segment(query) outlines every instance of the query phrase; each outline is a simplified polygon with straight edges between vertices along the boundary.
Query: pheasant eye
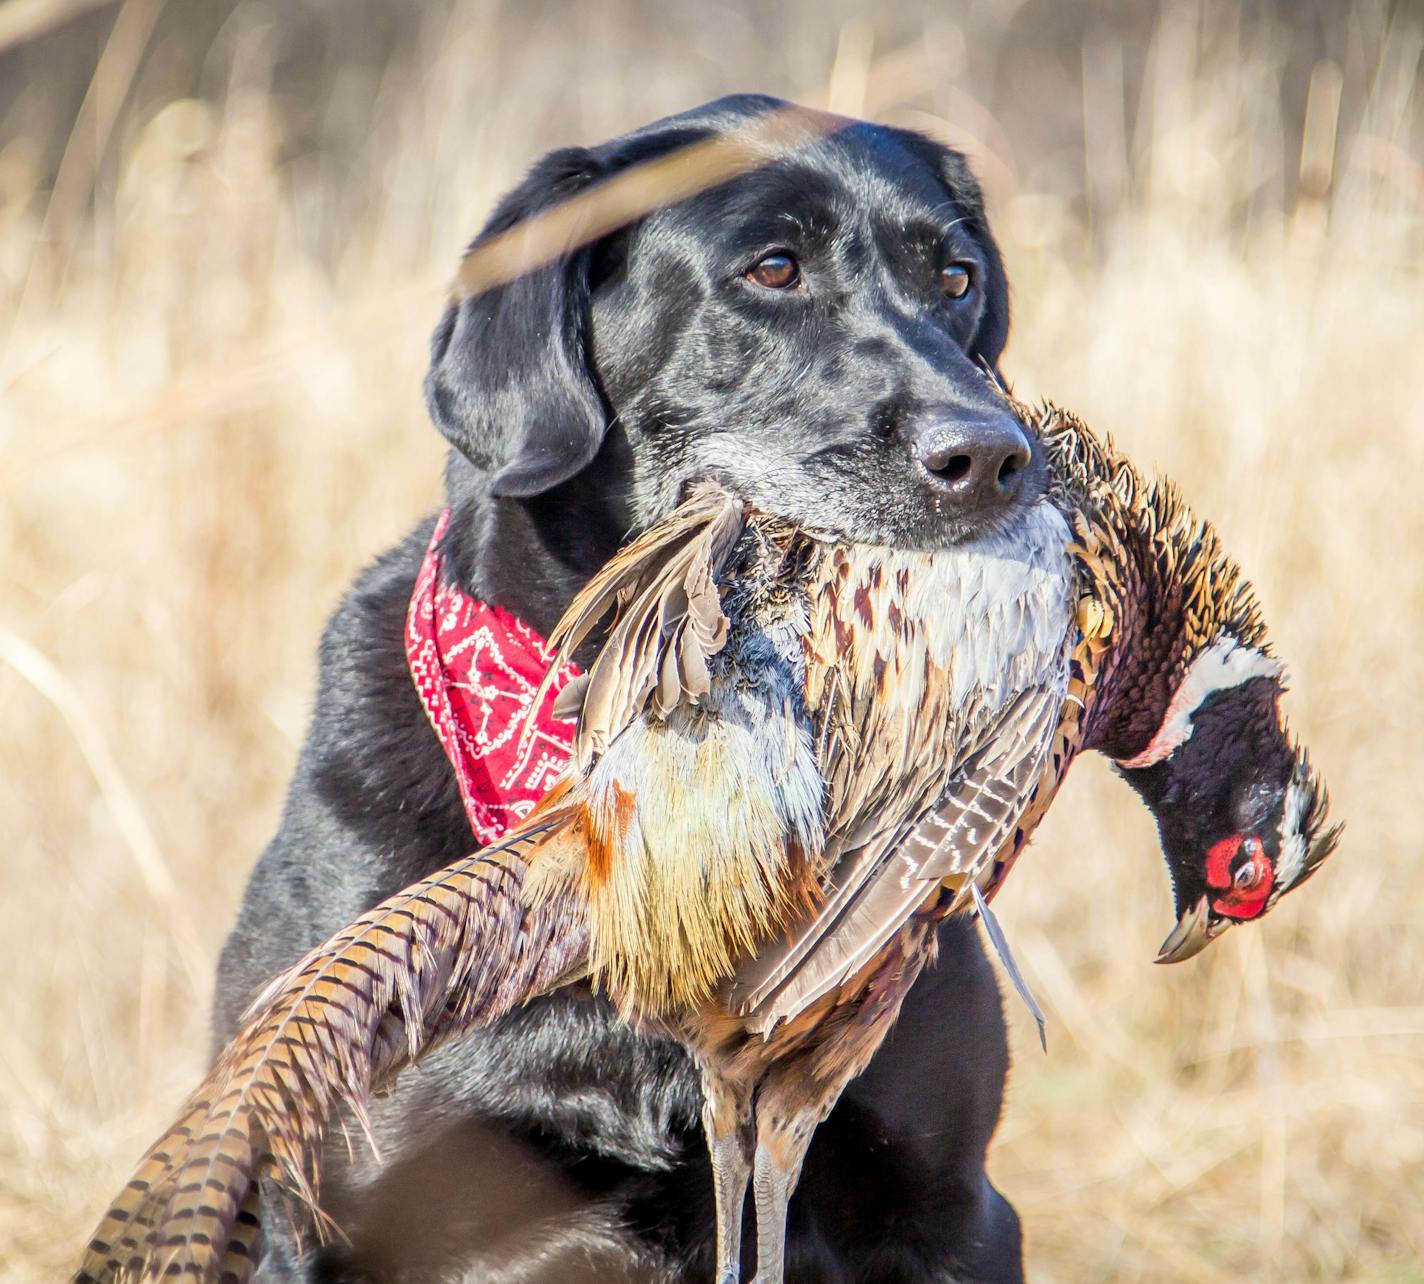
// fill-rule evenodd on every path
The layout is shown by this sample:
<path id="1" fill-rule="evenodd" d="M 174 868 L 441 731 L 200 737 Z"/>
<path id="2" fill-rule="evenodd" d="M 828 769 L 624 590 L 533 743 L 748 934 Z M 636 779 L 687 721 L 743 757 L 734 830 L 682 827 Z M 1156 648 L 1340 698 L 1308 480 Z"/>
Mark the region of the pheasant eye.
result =
<path id="1" fill-rule="evenodd" d="M 1232 881 L 1235 889 L 1239 892 L 1255 891 L 1269 875 L 1271 866 L 1259 838 L 1253 836 L 1245 839 L 1241 846 L 1242 862 L 1232 875 Z"/>
<path id="2" fill-rule="evenodd" d="M 746 278 L 754 284 L 764 289 L 781 290 L 790 288 L 798 284 L 800 277 L 799 266 L 795 258 L 788 254 L 776 253 L 764 257 L 745 273 Z"/>
<path id="3" fill-rule="evenodd" d="M 972 285 L 972 275 L 969 265 L 961 263 L 953 263 L 941 269 L 939 275 L 939 289 L 944 296 L 953 299 L 961 299 L 969 293 Z"/>

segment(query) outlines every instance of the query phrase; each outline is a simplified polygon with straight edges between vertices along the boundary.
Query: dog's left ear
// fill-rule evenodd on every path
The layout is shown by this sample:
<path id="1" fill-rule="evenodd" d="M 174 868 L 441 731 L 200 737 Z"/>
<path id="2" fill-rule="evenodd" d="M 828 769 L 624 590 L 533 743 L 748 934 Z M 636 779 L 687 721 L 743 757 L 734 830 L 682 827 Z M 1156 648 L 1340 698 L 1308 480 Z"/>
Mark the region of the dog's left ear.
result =
<path id="1" fill-rule="evenodd" d="M 543 492 L 574 476 L 592 461 L 606 435 L 608 418 L 589 358 L 589 247 L 582 247 L 503 284 L 452 300 L 432 338 L 430 367 L 425 382 L 427 405 L 435 423 L 449 442 L 488 476 L 491 494 L 526 498 Z M 570 148 L 551 153 L 535 165 L 522 184 L 503 199 L 468 252 L 473 253 L 496 236 L 589 187 L 605 175 L 605 166 L 586 149 Z"/>
<path id="2" fill-rule="evenodd" d="M 988 224 L 982 190 L 964 155 L 926 136 L 907 130 L 895 130 L 908 149 L 938 174 L 958 215 L 971 230 L 984 253 L 988 276 L 984 284 L 985 308 L 968 355 L 981 360 L 999 374 L 999 361 L 1007 341 L 1010 325 L 1010 308 L 1007 278 L 998 246 Z"/>
<path id="3" fill-rule="evenodd" d="M 942 173 L 955 203 L 966 219 L 984 253 L 988 278 L 984 285 L 985 305 L 969 354 L 982 360 L 999 375 L 999 362 L 1007 342 L 1010 326 L 1010 305 L 1008 281 L 997 242 L 989 226 L 981 188 L 966 159 L 961 153 L 942 147 Z"/>

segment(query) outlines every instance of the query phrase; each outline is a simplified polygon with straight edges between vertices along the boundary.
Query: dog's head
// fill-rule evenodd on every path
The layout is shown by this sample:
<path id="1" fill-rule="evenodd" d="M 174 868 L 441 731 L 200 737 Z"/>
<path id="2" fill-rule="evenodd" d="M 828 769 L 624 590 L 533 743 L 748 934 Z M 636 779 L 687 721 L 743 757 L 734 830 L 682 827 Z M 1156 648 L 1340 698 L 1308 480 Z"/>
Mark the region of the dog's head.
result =
<path id="1" fill-rule="evenodd" d="M 1042 492 L 1043 470 L 1035 447 L 1000 398 L 991 377 L 1009 328 L 1007 286 L 977 185 L 961 155 L 908 131 L 810 115 L 800 137 L 759 163 L 624 223 L 514 278 L 457 294 L 435 333 L 426 392 L 434 421 L 498 496 L 528 499 L 576 479 L 605 448 L 624 458 L 631 518 L 641 525 L 666 512 L 696 478 L 715 477 L 760 507 L 858 540 L 921 548 L 947 545 L 1003 521 Z M 710 139 L 733 138 L 788 107 L 770 98 L 728 98 L 593 148 L 552 152 L 500 204 L 471 251 L 616 177 Z"/>

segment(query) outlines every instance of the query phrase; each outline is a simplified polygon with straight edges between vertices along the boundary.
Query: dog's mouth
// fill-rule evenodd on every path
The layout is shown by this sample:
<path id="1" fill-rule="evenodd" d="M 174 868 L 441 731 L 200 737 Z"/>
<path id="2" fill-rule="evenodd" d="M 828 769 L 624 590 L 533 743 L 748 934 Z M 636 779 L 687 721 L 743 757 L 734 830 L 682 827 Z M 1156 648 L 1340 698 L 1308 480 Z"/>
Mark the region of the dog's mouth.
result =
<path id="1" fill-rule="evenodd" d="M 1012 537 L 1026 526 L 1033 511 L 1047 500 L 1047 474 L 1038 452 L 1015 497 L 986 511 L 959 512 L 943 495 L 924 487 L 904 496 L 888 496 L 876 503 L 874 495 L 862 494 L 847 502 L 845 494 L 827 491 L 823 505 L 807 504 L 802 497 L 762 485 L 750 485 L 720 469 L 709 469 L 696 478 L 685 481 L 678 490 L 677 503 L 685 502 L 699 487 L 714 486 L 739 499 L 748 508 L 795 524 L 808 537 L 823 543 L 866 545 L 929 553 Z"/>
<path id="2" fill-rule="evenodd" d="M 1040 459 L 1029 465 L 1016 480 L 1014 493 L 998 502 L 977 506 L 957 504 L 932 490 L 928 492 L 926 507 L 930 510 L 925 532 L 933 546 L 952 547 L 1010 533 L 1019 528 L 1034 508 L 1047 497 L 1047 471 Z"/>
<path id="3" fill-rule="evenodd" d="M 1035 447 L 1027 464 L 1013 469 L 1009 485 L 987 495 L 981 493 L 968 499 L 947 491 L 936 480 L 923 477 L 904 497 L 895 496 L 871 510 L 857 515 L 862 519 L 848 525 L 840 532 L 861 542 L 884 544 L 909 550 L 929 552 L 951 549 L 1013 535 L 1024 527 L 1033 511 L 1047 499 L 1049 476 L 1042 450 Z"/>

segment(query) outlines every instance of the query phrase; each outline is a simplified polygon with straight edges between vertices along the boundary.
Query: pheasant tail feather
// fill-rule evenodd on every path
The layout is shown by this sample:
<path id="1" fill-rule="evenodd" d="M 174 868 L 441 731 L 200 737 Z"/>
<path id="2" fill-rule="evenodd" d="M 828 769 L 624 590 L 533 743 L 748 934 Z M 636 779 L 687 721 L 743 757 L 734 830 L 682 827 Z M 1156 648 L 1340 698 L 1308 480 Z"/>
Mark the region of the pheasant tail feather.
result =
<path id="1" fill-rule="evenodd" d="M 255 1262 L 260 1230 L 254 1184 L 267 1175 L 318 1215 L 316 1157 L 325 1123 L 339 1104 L 348 1104 L 364 1127 L 364 1103 L 383 1080 L 448 1037 L 483 1025 L 583 970 L 589 931 L 575 876 L 585 854 L 556 807 L 511 839 L 440 871 L 375 907 L 274 981 L 251 1008 L 246 1025 L 187 1103 L 177 1124 L 154 1144 L 93 1235 L 76 1280 L 111 1282 L 168 1277 L 192 1280 L 244 1280 Z"/>

